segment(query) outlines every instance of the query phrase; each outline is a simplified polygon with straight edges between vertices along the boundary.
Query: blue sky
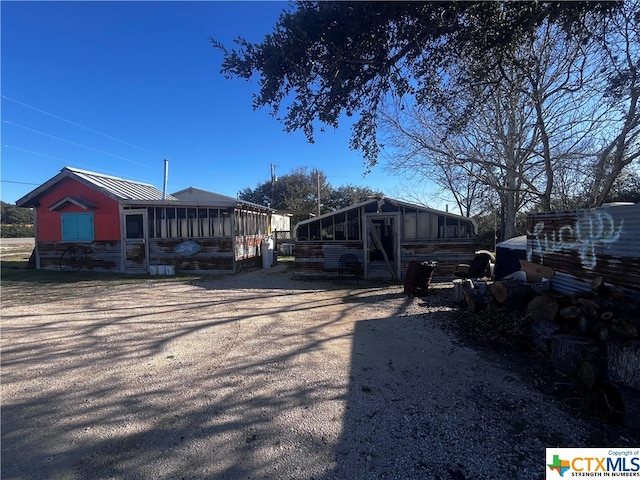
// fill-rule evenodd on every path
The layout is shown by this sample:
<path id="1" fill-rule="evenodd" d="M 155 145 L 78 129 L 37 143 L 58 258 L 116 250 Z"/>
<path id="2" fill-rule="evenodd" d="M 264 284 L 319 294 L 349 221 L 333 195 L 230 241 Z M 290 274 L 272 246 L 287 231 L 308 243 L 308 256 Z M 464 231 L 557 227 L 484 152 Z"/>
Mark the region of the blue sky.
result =
<path id="1" fill-rule="evenodd" d="M 367 177 L 360 153 L 349 150 L 350 125 L 318 133 L 315 144 L 308 144 L 302 132 L 284 133 L 282 124 L 270 116 L 268 111 L 251 109 L 252 94 L 258 91 L 257 79 L 252 82 L 225 78 L 220 72 L 222 54 L 210 45 L 209 36 L 229 45 L 238 35 L 259 43 L 271 31 L 287 2 L 0 2 L 2 25 L 2 127 L 1 200 L 12 203 L 68 166 L 150 183 L 162 189 L 164 158 L 169 159 L 169 192 L 192 186 L 232 196 L 244 188 L 254 188 L 270 178 L 270 164 L 276 164 L 276 175 L 288 174 L 293 168 L 304 166 L 323 170 L 334 187 L 346 184 L 366 186 L 400 199 L 404 180 L 389 175 L 379 164 Z"/>

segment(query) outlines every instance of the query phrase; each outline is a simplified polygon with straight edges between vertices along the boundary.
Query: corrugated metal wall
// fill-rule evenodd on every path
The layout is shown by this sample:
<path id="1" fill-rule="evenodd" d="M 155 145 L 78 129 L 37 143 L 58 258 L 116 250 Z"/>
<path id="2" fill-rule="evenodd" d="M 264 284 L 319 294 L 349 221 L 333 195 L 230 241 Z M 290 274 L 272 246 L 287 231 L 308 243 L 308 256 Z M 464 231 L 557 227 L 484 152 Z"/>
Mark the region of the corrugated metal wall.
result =
<path id="1" fill-rule="evenodd" d="M 328 246 L 324 241 L 306 242 L 296 242 L 295 253 L 295 268 L 297 276 L 324 277 L 338 276 L 338 265 L 340 256 L 346 253 L 355 254 L 359 261 L 364 261 L 364 250 L 360 241 L 351 241 L 335 242 Z"/>
<path id="2" fill-rule="evenodd" d="M 527 246 L 527 260 L 553 268 L 558 273 L 551 284 L 556 290 L 566 293 L 585 290 L 594 278 L 602 276 L 606 283 L 620 286 L 640 294 L 640 203 L 631 205 L 609 205 L 598 208 L 530 215 L 528 219 Z"/>
<path id="3" fill-rule="evenodd" d="M 438 261 L 438 266 L 433 275 L 436 277 L 453 277 L 455 269 L 461 263 L 470 263 L 474 257 L 474 253 L 477 248 L 476 240 L 466 239 L 441 239 L 421 242 L 415 241 L 403 241 L 401 253 L 402 267 L 402 279 L 404 277 L 410 261 Z"/>

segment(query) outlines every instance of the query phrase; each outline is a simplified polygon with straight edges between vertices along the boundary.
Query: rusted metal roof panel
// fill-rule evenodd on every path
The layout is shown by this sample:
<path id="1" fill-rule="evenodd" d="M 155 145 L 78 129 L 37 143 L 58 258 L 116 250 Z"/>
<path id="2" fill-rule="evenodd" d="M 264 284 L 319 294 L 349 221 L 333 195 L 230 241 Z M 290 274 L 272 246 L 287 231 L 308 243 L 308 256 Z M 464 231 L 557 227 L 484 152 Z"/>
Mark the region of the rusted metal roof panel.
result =
<path id="1" fill-rule="evenodd" d="M 640 204 L 612 204 L 597 208 L 562 212 L 556 212 L 530 215 L 528 219 L 527 257 L 529 261 L 548 266 L 563 274 L 556 282 L 566 291 L 581 291 L 585 282 L 589 282 L 600 275 L 607 283 L 640 292 Z"/>

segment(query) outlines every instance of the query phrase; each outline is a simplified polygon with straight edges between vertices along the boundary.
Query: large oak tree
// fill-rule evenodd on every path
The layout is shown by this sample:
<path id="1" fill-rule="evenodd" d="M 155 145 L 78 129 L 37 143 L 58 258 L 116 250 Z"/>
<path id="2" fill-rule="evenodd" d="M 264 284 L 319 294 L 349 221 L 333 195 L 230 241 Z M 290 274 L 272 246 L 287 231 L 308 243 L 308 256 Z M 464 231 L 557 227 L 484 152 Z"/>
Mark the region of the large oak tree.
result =
<path id="1" fill-rule="evenodd" d="M 543 209 L 549 209 L 558 187 L 570 173 L 584 168 L 566 168 L 568 160 L 585 159 L 585 123 L 597 124 L 613 117 L 577 118 L 578 109 L 563 118 L 562 109 L 549 112 L 564 92 L 583 88 L 585 76 L 598 74 L 597 67 L 583 63 L 596 57 L 617 67 L 605 75 L 600 71 L 600 91 L 605 90 L 611 106 L 621 114 L 600 131 L 605 132 L 589 153 L 594 180 L 587 193 L 591 204 L 601 204 L 616 177 L 637 155 L 638 16 L 635 2 L 500 2 L 298 2 L 281 16 L 272 33 L 257 45 L 238 38 L 236 48 L 228 48 L 213 40 L 213 44 L 224 51 L 222 70 L 227 76 L 249 79 L 259 75 L 259 89 L 253 100 L 254 108 L 266 107 L 283 122 L 287 131 L 302 129 L 312 142 L 316 128 L 325 124 L 337 128 L 344 115 L 354 117 L 351 147 L 362 151 L 367 168 L 377 163 L 381 147 L 379 135 L 383 108 L 389 101 L 428 109 L 432 116 L 445 118 L 444 135 L 422 138 L 433 149 L 451 149 L 443 140 L 454 138 L 448 134 L 465 132 L 472 120 L 484 119 L 483 127 L 495 129 L 493 138 L 504 137 L 501 141 L 483 145 L 470 136 L 463 146 L 468 154 L 460 156 L 454 149 L 438 167 L 442 177 L 454 186 L 465 185 L 465 176 L 474 176 L 497 193 L 512 225 L 518 208 L 535 195 Z M 467 208 L 474 199 L 475 185 L 459 198 Z M 597 54 L 580 57 L 581 47 L 600 47 Z M 529 132 L 517 129 L 517 122 L 530 121 Z M 526 48 L 541 55 L 527 61 Z M 624 40 L 620 47 L 610 47 L 610 39 Z M 550 71 L 539 68 L 549 61 L 554 61 Z M 567 53 L 567 59 L 541 56 Z M 543 37 L 546 49 L 535 49 Z M 547 42 L 561 39 L 555 49 Z M 560 65 L 563 69 L 558 77 L 554 69 Z M 580 157 L 575 151 L 575 145 L 581 145 Z M 572 100 L 563 106 L 569 112 Z M 559 50 L 570 44 L 573 50 Z M 582 125 L 578 134 L 574 124 Z"/>
<path id="2" fill-rule="evenodd" d="M 225 52 L 221 71 L 228 76 L 249 79 L 259 74 L 259 90 L 252 101 L 255 108 L 268 107 L 274 116 L 281 119 L 288 131 L 303 129 L 309 141 L 313 141 L 315 128 L 320 124 L 337 127 L 342 115 L 358 115 L 352 138 L 352 148 L 361 149 L 369 166 L 378 160 L 379 146 L 377 138 L 378 109 L 388 95 L 411 95 L 420 103 L 442 104 L 449 101 L 445 78 L 450 66 L 462 59 L 474 68 L 479 78 L 494 66 L 485 64 L 485 54 L 518 45 L 524 36 L 546 21 L 556 22 L 567 30 L 580 30 L 585 13 L 607 12 L 617 4 L 610 2 L 345 2 L 322 2 L 296 2 L 292 10 L 283 12 L 273 31 L 258 45 L 238 37 L 235 48 L 228 48 L 212 38 L 213 45 Z"/>

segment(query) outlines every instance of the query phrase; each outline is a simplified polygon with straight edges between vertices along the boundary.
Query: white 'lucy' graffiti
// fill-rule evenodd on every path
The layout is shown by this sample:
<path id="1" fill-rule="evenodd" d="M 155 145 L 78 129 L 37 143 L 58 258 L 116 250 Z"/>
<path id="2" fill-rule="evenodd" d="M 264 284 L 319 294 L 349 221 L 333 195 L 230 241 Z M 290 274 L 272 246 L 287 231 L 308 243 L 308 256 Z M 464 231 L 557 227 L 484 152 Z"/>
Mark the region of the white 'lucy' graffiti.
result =
<path id="1" fill-rule="evenodd" d="M 590 270 L 596 266 L 597 258 L 595 247 L 597 243 L 612 243 L 617 241 L 622 231 L 624 220 L 622 220 L 616 225 L 612 216 L 605 212 L 590 212 L 579 216 L 573 226 L 568 225 L 562 226 L 558 231 L 544 232 L 545 222 L 539 222 L 535 224 L 533 232 L 527 232 L 529 236 L 534 236 L 533 247 L 528 253 L 528 261 L 532 261 L 533 254 L 539 255 L 542 261 L 545 255 L 563 250 L 577 250 L 583 267 Z"/>

